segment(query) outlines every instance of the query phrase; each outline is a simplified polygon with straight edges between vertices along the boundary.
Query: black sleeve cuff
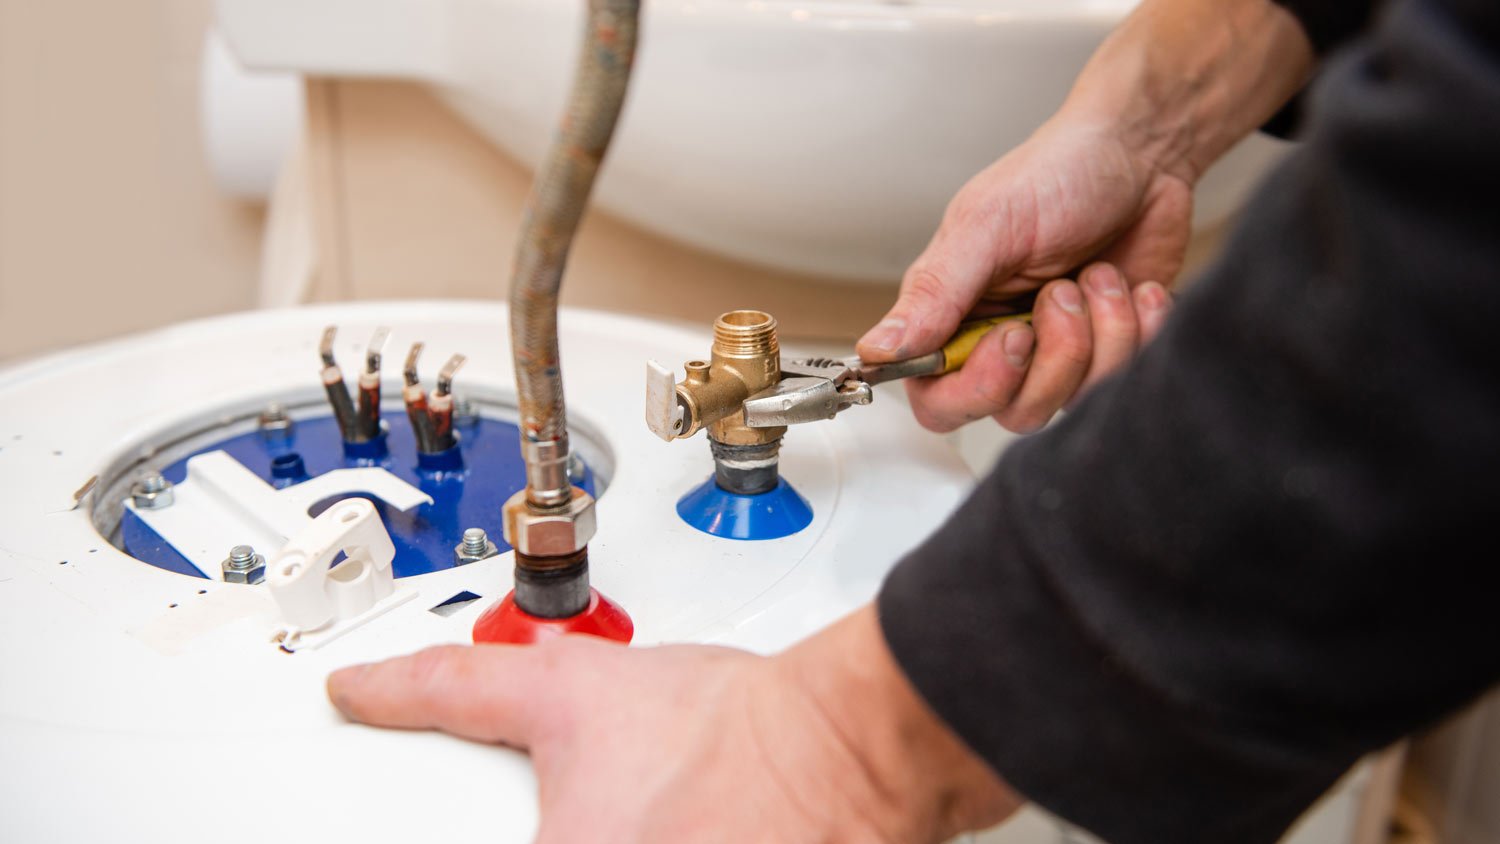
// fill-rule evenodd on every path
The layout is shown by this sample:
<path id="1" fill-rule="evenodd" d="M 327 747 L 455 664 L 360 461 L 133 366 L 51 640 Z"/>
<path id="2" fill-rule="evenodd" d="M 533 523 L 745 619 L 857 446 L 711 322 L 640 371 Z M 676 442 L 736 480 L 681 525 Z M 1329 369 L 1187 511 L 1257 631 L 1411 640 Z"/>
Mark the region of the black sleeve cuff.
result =
<path id="1" fill-rule="evenodd" d="M 1369 27 L 1376 9 L 1381 4 L 1372 0 L 1337 0 L 1333 2 L 1319 2 L 1315 0 L 1275 0 L 1295 16 L 1303 28 L 1318 55 L 1325 54 Z"/>
<path id="2" fill-rule="evenodd" d="M 1317 55 L 1323 56 L 1370 27 L 1377 2 L 1314 2 L 1310 0 L 1275 0 L 1298 19 Z M 1260 131 L 1278 138 L 1290 139 L 1300 131 L 1306 93 L 1300 93 L 1289 101 L 1261 127 Z"/>

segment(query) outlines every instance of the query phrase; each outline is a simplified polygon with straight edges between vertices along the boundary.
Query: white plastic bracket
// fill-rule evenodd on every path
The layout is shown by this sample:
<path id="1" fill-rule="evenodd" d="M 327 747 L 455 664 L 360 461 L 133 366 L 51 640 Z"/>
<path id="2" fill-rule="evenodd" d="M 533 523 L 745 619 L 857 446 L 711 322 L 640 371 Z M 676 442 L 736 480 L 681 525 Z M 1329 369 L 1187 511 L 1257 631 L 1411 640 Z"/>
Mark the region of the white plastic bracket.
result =
<path id="1" fill-rule="evenodd" d="M 174 504 L 158 510 L 139 509 L 127 501 L 125 505 L 210 579 L 223 579 L 220 564 L 232 546 L 246 543 L 262 550 L 277 549 L 312 522 L 306 511 L 314 504 L 335 495 L 359 493 L 374 495 L 402 512 L 431 501 L 427 494 L 381 467 L 349 468 L 330 471 L 282 490 L 275 489 L 225 451 L 214 451 L 195 456 L 187 461 L 187 478 L 174 489 Z"/>
<path id="2" fill-rule="evenodd" d="M 268 564 L 266 582 L 282 618 L 272 638 L 288 651 L 319 647 L 414 597 L 415 590 L 395 591 L 392 565 L 396 549 L 371 502 L 356 498 L 336 503 L 289 540 Z M 347 558 L 335 567 L 332 562 L 341 550 Z"/>

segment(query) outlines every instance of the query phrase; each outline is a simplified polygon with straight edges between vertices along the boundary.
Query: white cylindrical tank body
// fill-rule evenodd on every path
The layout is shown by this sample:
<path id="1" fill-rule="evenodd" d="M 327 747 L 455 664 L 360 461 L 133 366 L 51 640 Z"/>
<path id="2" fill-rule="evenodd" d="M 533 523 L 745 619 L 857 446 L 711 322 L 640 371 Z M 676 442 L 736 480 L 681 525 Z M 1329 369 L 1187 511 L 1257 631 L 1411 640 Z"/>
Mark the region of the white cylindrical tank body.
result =
<path id="1" fill-rule="evenodd" d="M 7 838 L 19 841 L 413 841 L 433 838 L 529 842 L 535 823 L 534 782 L 525 756 L 436 734 L 369 729 L 345 724 L 324 698 L 323 680 L 333 668 L 450 642 L 467 642 L 475 617 L 510 588 L 512 554 L 397 580 L 392 609 L 321 647 L 286 653 L 269 639 L 279 619 L 265 587 L 196 578 L 147 565 L 114 546 L 107 536 L 130 481 L 220 431 L 249 430 L 269 401 L 282 402 L 300 422 L 323 413 L 317 344 L 324 325 L 339 325 L 339 358 L 351 379 L 375 326 L 392 326 L 392 351 L 425 340 L 429 380 L 446 357 L 460 351 L 470 359 L 456 382 L 489 414 L 504 417 L 514 392 L 505 309 L 497 304 L 403 302 L 272 311 L 215 319 L 58 355 L 0 374 L 0 754 L 0 812 Z M 675 513 L 676 500 L 712 472 L 707 446 L 700 440 L 664 444 L 642 421 L 646 359 L 681 360 L 703 353 L 709 337 L 641 320 L 565 311 L 561 331 L 571 428 L 599 483 L 598 533 L 591 545 L 593 583 L 633 615 L 636 644 L 699 640 L 773 652 L 870 600 L 888 568 L 946 516 L 967 490 L 972 477 L 946 441 L 920 432 L 900 400 L 880 400 L 858 413 L 792 431 L 783 453 L 783 474 L 813 504 L 814 523 L 793 536 L 758 543 L 715 538 L 687 526 Z M 428 611 L 466 590 L 483 597 L 449 615 Z M 387 364 L 387 395 L 398 395 L 399 367 Z M 180 484 L 175 507 L 189 502 L 188 487 Z"/>

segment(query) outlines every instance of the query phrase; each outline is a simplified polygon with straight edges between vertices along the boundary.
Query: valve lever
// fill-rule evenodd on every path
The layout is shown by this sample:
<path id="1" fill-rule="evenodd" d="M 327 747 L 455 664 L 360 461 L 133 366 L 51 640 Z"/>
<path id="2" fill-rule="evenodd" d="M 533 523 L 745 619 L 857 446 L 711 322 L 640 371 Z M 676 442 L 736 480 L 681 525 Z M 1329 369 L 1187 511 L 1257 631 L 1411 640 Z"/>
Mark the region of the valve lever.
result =
<path id="1" fill-rule="evenodd" d="M 647 392 L 645 414 L 648 429 L 662 439 L 669 442 L 681 433 L 685 414 L 676 396 L 674 372 L 654 360 L 648 360 L 647 365 Z"/>

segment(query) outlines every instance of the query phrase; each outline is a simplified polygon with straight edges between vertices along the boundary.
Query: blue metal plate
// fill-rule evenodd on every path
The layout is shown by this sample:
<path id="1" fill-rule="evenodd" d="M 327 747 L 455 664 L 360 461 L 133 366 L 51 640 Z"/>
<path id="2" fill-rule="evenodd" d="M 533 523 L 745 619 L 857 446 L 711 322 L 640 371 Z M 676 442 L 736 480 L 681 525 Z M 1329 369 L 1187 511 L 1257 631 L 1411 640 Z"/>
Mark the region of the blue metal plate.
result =
<path id="1" fill-rule="evenodd" d="M 525 486 L 525 471 L 519 445 L 519 428 L 513 424 L 484 418 L 457 427 L 460 439 L 456 452 L 418 456 L 406 412 L 399 410 L 382 413 L 388 429 L 384 451 L 374 442 L 346 450 L 332 415 L 297 421 L 290 435 L 250 432 L 206 446 L 193 454 L 222 450 L 278 489 L 335 469 L 380 466 L 427 493 L 434 501 L 403 513 L 372 496 L 361 496 L 375 503 L 395 546 L 394 575 L 399 578 L 450 568 L 455 566 L 453 550 L 466 528 L 483 527 L 502 553 L 511 549 L 502 536 L 501 511 L 504 502 Z M 121 522 L 122 546 L 129 555 L 163 569 L 199 577 L 205 576 L 127 507 Z M 175 484 L 185 480 L 187 457 L 164 468 L 162 474 Z M 585 466 L 581 488 L 596 495 L 593 471 Z M 313 517 L 346 495 L 322 501 L 309 509 Z M 276 549 L 257 549 L 266 555 Z"/>

